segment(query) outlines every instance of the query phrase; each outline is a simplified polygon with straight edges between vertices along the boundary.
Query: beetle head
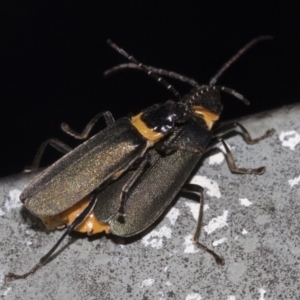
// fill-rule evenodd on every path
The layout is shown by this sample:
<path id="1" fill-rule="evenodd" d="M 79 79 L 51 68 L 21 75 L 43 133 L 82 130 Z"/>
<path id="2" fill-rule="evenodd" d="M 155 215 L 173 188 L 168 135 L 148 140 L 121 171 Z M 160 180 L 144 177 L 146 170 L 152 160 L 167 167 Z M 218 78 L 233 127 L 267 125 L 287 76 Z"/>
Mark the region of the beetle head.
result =
<path id="1" fill-rule="evenodd" d="M 185 96 L 182 101 L 185 103 L 191 113 L 194 114 L 195 110 L 200 107 L 206 110 L 218 115 L 222 112 L 223 106 L 221 102 L 221 99 L 219 90 L 214 87 L 212 87 L 205 85 L 203 85 L 196 88 L 192 89 L 190 93 Z"/>

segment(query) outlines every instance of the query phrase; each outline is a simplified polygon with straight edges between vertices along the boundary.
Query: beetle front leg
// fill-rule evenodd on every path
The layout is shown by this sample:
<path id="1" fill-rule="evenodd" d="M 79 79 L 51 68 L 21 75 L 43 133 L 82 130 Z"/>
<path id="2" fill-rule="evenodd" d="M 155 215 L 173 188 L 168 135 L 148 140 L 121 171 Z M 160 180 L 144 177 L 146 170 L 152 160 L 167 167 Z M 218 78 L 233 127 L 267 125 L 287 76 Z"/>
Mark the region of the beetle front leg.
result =
<path id="1" fill-rule="evenodd" d="M 206 246 L 199 242 L 201 232 L 203 217 L 204 200 L 203 189 L 201 186 L 194 184 L 185 184 L 180 191 L 199 194 L 199 199 L 200 203 L 199 212 L 196 228 L 195 232 L 192 239 L 193 244 L 202 250 L 208 253 L 213 256 L 215 260 L 218 265 L 224 265 L 225 263 L 224 259 L 212 250 L 206 247 Z"/>
<path id="2" fill-rule="evenodd" d="M 235 163 L 233 156 L 227 144 L 222 137 L 229 133 L 236 132 L 235 129 L 238 128 L 241 130 L 241 134 L 244 140 L 247 144 L 252 145 L 257 143 L 266 138 L 271 137 L 275 133 L 275 129 L 270 129 L 266 131 L 263 135 L 257 138 L 253 139 L 247 130 L 244 126 L 237 122 L 233 122 L 224 125 L 214 130 L 212 143 L 215 143 L 216 140 L 222 143 L 224 147 L 226 153 L 225 154 L 230 170 L 234 173 L 245 174 L 255 174 L 260 175 L 264 173 L 266 169 L 264 166 L 262 167 L 252 169 L 250 168 L 238 168 Z"/>
<path id="3" fill-rule="evenodd" d="M 270 137 L 275 133 L 275 129 L 272 128 L 268 130 L 261 136 L 257 138 L 253 139 L 250 135 L 246 128 L 244 126 L 237 122 L 233 122 L 221 126 L 217 128 L 213 131 L 213 138 L 219 138 L 231 132 L 235 131 L 236 128 L 238 128 L 242 131 L 241 133 L 244 139 L 247 144 L 252 145 L 257 143 L 266 138 Z"/>
<path id="4" fill-rule="evenodd" d="M 223 144 L 225 151 L 225 156 L 227 160 L 229 168 L 230 168 L 231 172 L 235 173 L 244 174 L 255 174 L 260 175 L 264 173 L 266 169 L 263 165 L 263 167 L 255 168 L 238 168 L 235 163 L 233 156 L 226 142 L 221 138 L 219 138 L 219 141 Z"/>
<path id="5" fill-rule="evenodd" d="M 43 142 L 39 148 L 37 152 L 33 161 L 32 165 L 24 168 L 24 172 L 29 172 L 37 170 L 39 167 L 41 159 L 45 151 L 46 146 L 49 145 L 56 149 L 57 150 L 65 154 L 71 151 L 72 149 L 71 147 L 64 143 L 56 139 L 52 138 Z"/>
<path id="6" fill-rule="evenodd" d="M 115 122 L 115 121 L 112 115 L 109 111 L 105 111 L 96 115 L 86 126 L 82 132 L 83 133 L 79 133 L 70 128 L 70 127 L 68 124 L 64 123 L 61 124 L 61 129 L 66 133 L 72 136 L 77 139 L 87 139 L 92 129 L 101 117 L 104 117 L 107 127 L 108 126 Z"/>

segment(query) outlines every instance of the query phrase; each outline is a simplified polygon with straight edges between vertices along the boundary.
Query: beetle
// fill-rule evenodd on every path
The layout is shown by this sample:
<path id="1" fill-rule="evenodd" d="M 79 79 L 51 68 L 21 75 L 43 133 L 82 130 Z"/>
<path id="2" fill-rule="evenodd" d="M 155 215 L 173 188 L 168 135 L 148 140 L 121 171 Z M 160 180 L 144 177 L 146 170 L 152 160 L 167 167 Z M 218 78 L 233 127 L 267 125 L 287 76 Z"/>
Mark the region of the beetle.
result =
<path id="1" fill-rule="evenodd" d="M 164 212 L 180 189 L 200 193 L 200 202 L 203 203 L 202 188 L 194 185 L 183 185 L 193 168 L 207 148 L 214 136 L 211 131 L 213 125 L 218 119 L 223 107 L 220 101 L 220 90 L 227 92 L 248 104 L 247 100 L 241 95 L 230 89 L 214 85 L 217 77 L 221 75 L 243 52 L 259 41 L 270 38 L 264 36 L 252 40 L 225 64 L 210 83 L 210 86 L 197 86 L 188 94 L 181 99 L 174 87 L 155 74 L 161 70 L 145 66 L 110 41 L 107 42 L 116 50 L 125 56 L 139 68 L 149 74 L 167 87 L 180 101 L 169 100 L 165 103 L 154 105 L 129 120 L 125 118 L 113 122 L 113 118 L 109 112 L 100 113 L 88 123 L 82 134 L 78 134 L 65 124 L 61 125 L 64 131 L 77 138 L 86 138 L 92 128 L 102 115 L 106 120 L 109 126 L 73 150 L 59 141 L 52 139 L 43 143 L 35 158 L 32 169 L 37 167 L 45 148 L 49 144 L 60 150 L 68 153 L 34 179 L 25 189 L 19 198 L 29 210 L 40 218 L 51 228 L 67 225 L 68 229 L 54 246 L 40 261 L 34 268 L 24 275 L 8 274 L 8 278 L 13 279 L 24 278 L 33 273 L 40 267 L 46 263 L 64 237 L 72 230 L 82 231 L 93 234 L 103 231 L 114 233 L 121 236 L 131 236 L 147 228 Z M 131 217 L 130 203 L 140 203 L 132 200 L 135 194 L 141 191 L 147 191 L 156 187 L 154 183 L 142 188 L 150 178 L 159 179 L 158 175 L 163 179 L 158 188 L 168 188 L 167 192 L 161 193 L 155 201 L 151 201 L 150 194 L 146 198 L 146 202 L 156 204 L 154 210 L 155 216 L 137 218 Z M 229 149 L 224 141 L 219 139 L 224 145 L 231 170 L 238 173 L 261 174 L 265 171 L 264 167 L 256 169 L 246 169 L 236 168 Z M 246 141 L 254 143 L 272 134 L 269 132 L 257 140 L 252 140 L 246 130 L 238 123 L 225 125 L 221 131 L 227 131 L 235 127 L 241 128 Z M 202 217 L 200 216 L 194 240 L 197 245 L 213 253 L 218 264 L 222 264 L 223 260 L 213 252 L 198 242 L 196 235 L 200 235 L 200 230 Z M 116 197 L 98 196 L 101 192 L 105 193 L 116 185 L 119 192 L 121 186 L 121 196 Z M 163 177 L 169 166 L 176 177 L 175 183 L 176 187 Z M 164 157 L 155 150 L 147 151 L 154 145 L 160 152 L 175 152 Z M 131 172 L 126 171 L 136 163 L 138 164 L 137 171 Z M 150 171 L 145 172 L 145 167 L 150 160 Z M 131 229 L 130 223 L 140 222 Z M 110 212 L 106 216 L 102 214 L 106 209 Z M 118 209 L 110 210 L 117 203 Z M 118 224 L 125 229 L 123 234 Z M 125 171 L 127 172 L 124 176 L 117 180 Z M 140 209 L 134 205 L 133 211 Z M 173 166 L 179 162 L 178 169 Z M 174 77 L 181 79 L 177 73 Z M 90 193 L 91 197 L 85 198 Z M 103 199 L 102 203 L 99 198 Z"/>
<path id="2" fill-rule="evenodd" d="M 201 159 L 202 155 L 216 149 L 214 146 L 217 142 L 221 142 L 225 149 L 225 155 L 231 172 L 242 174 L 263 174 L 265 171 L 265 167 L 260 167 L 256 169 L 241 168 L 237 167 L 228 146 L 221 136 L 228 134 L 231 130 L 227 131 L 225 127 L 219 128 L 222 130 L 209 131 L 203 126 L 199 126 L 198 122 L 194 120 L 189 120 L 184 126 L 177 128 L 168 139 L 168 144 L 176 148 L 180 146 L 181 150 L 175 151 L 174 153 L 164 156 L 159 155 L 155 150 L 151 150 L 151 159 L 148 167 L 129 192 L 126 208 L 125 222 L 120 222 L 117 214 L 119 203 L 119 197 L 122 185 L 128 180 L 130 173 L 126 173 L 118 180 L 99 192 L 97 202 L 93 212 L 96 218 L 108 226 L 106 232 L 120 237 L 127 238 L 138 234 L 144 231 L 157 221 L 162 214 L 168 209 L 179 192 L 195 193 L 199 195 L 200 208 L 196 228 L 191 241 L 199 248 L 212 255 L 218 265 L 224 265 L 224 259 L 206 246 L 199 242 L 202 224 L 204 199 L 202 186 L 194 184 L 188 184 L 187 181 L 196 166 Z M 261 136 L 253 140 L 249 134 L 240 123 L 233 124 L 241 128 L 243 137 L 247 144 L 254 144 L 265 138 L 269 137 L 273 134 L 273 130 L 269 130 Z"/>

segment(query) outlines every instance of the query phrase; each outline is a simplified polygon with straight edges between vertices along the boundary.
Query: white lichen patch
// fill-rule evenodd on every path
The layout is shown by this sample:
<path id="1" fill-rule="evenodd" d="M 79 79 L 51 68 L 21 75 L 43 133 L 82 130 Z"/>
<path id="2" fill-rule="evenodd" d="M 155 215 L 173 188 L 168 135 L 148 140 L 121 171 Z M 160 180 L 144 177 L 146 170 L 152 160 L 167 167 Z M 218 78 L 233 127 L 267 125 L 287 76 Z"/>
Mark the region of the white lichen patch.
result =
<path id="1" fill-rule="evenodd" d="M 174 207 L 172 208 L 171 209 L 166 216 L 169 220 L 172 225 L 174 225 L 176 222 L 180 213 L 179 209 L 178 209 Z"/>
<path id="2" fill-rule="evenodd" d="M 221 195 L 218 184 L 213 180 L 205 176 L 197 175 L 195 175 L 190 182 L 191 184 L 195 184 L 199 185 L 204 188 L 208 189 L 207 194 L 212 197 L 216 197 L 220 199 Z"/>
<path id="3" fill-rule="evenodd" d="M 12 287 L 9 287 L 3 291 L 2 296 L 4 296 L 4 297 L 8 295 L 12 289 Z"/>
<path id="4" fill-rule="evenodd" d="M 161 300 L 165 300 L 166 299 L 164 295 L 164 292 L 163 291 L 159 291 L 157 292 L 158 298 L 156 299 Z"/>
<path id="5" fill-rule="evenodd" d="M 139 285 L 140 289 L 141 288 L 149 286 L 152 286 L 154 284 L 155 280 L 150 278 L 148 279 L 146 279 L 142 281 Z"/>
<path id="6" fill-rule="evenodd" d="M 249 232 L 245 229 L 243 229 L 242 232 L 243 235 L 247 234 Z"/>
<path id="7" fill-rule="evenodd" d="M 266 298 L 264 296 L 266 292 L 263 288 L 259 288 L 258 291 L 260 294 L 260 296 L 259 300 L 263 300 Z"/>
<path id="8" fill-rule="evenodd" d="M 33 244 L 32 241 L 26 240 L 25 243 L 26 246 L 29 246 Z"/>
<path id="9" fill-rule="evenodd" d="M 224 237 L 225 238 L 222 238 L 213 242 L 212 245 L 215 247 L 223 243 L 228 239 Z"/>
<path id="10" fill-rule="evenodd" d="M 189 201 L 184 202 L 185 206 L 189 208 L 192 214 L 194 219 L 197 221 L 198 219 L 199 212 L 199 208 L 200 204 L 198 203 L 193 202 Z M 206 211 L 210 207 L 206 204 L 205 203 L 203 210 Z"/>
<path id="11" fill-rule="evenodd" d="M 246 198 L 240 198 L 239 200 L 241 205 L 248 207 L 248 206 L 252 205 L 252 202 L 250 201 Z"/>
<path id="12" fill-rule="evenodd" d="M 295 185 L 299 184 L 300 180 L 300 175 L 297 177 L 296 177 L 293 179 L 288 180 L 289 185 L 292 187 Z"/>
<path id="13" fill-rule="evenodd" d="M 146 246 L 150 246 L 157 249 L 161 249 L 163 246 L 163 238 L 171 239 L 171 228 L 167 227 L 168 226 L 163 226 L 163 227 L 157 230 L 154 230 L 152 231 L 144 237 L 143 237 L 141 241 Z"/>
<path id="14" fill-rule="evenodd" d="M 195 253 L 199 252 L 199 250 L 192 242 L 192 235 L 189 235 L 184 238 L 184 240 L 185 240 L 183 244 L 184 248 L 185 246 L 184 253 Z"/>
<path id="15" fill-rule="evenodd" d="M 199 300 L 203 299 L 200 295 L 199 293 L 191 293 L 189 294 L 188 294 L 185 300 Z"/>
<path id="16" fill-rule="evenodd" d="M 6 209 L 9 213 L 10 210 L 18 208 L 22 206 L 22 202 L 20 201 L 19 197 L 21 193 L 21 191 L 17 189 L 15 189 L 10 191 L 8 196 L 4 204 Z"/>
<path id="17" fill-rule="evenodd" d="M 292 150 L 295 150 L 295 148 L 300 142 L 300 136 L 296 131 L 292 130 L 290 131 L 282 131 L 279 136 L 280 141 L 282 142 L 282 146 L 287 147 L 288 147 Z"/>
<path id="18" fill-rule="evenodd" d="M 220 150 L 216 153 L 212 155 L 209 156 L 209 165 L 221 165 L 225 159 L 225 157 L 224 153 L 226 152 L 224 147 L 221 143 L 215 148 L 219 148 Z M 235 148 L 233 147 L 231 148 L 228 144 L 227 144 L 230 150 L 233 149 Z"/>
<path id="19" fill-rule="evenodd" d="M 222 227 L 228 226 L 227 219 L 228 215 L 228 211 L 226 210 L 224 210 L 223 215 L 212 219 L 209 223 L 208 225 L 204 226 L 204 230 L 208 233 L 206 234 L 210 234 L 216 230 L 219 229 L 224 228 Z"/>

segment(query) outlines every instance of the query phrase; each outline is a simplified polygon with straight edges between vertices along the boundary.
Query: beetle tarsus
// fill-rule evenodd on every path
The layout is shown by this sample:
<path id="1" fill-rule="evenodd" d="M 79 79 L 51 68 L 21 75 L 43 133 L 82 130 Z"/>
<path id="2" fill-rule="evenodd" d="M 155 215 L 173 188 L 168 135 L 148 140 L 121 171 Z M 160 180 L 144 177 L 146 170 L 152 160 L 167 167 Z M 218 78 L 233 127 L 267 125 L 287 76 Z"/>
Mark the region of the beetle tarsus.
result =
<path id="1" fill-rule="evenodd" d="M 246 173 L 248 174 L 252 174 L 261 175 L 265 173 L 266 169 L 267 168 L 263 166 L 261 167 L 260 167 L 256 169 L 246 169 Z"/>
<path id="2" fill-rule="evenodd" d="M 212 250 L 208 248 L 204 245 L 197 241 L 193 241 L 194 245 L 198 247 L 200 249 L 208 253 L 208 254 L 212 255 L 215 260 L 216 264 L 221 266 L 225 265 L 225 259 L 217 254 Z"/>
<path id="3" fill-rule="evenodd" d="M 24 274 L 20 275 L 13 273 L 8 273 L 5 277 L 5 281 L 8 282 L 9 282 L 20 279 L 25 279 L 29 276 L 35 273 L 38 269 L 42 267 L 44 265 L 40 262 L 34 266 L 30 271 Z"/>

